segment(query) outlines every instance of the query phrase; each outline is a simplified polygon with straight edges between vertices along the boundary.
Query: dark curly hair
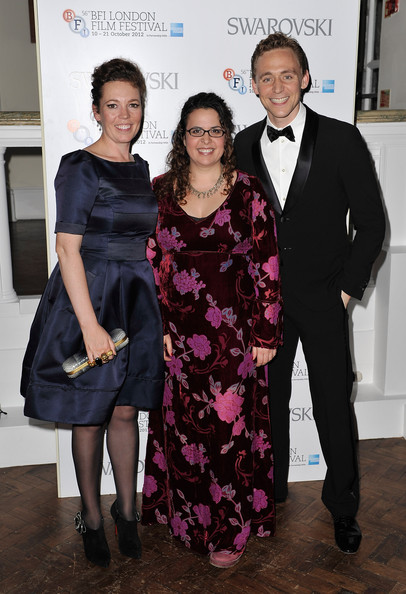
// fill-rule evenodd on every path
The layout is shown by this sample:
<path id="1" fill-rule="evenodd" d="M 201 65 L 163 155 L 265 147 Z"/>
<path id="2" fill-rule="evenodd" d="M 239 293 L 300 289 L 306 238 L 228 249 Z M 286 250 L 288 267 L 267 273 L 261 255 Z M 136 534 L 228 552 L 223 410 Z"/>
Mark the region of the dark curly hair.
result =
<path id="1" fill-rule="evenodd" d="M 302 90 L 302 95 L 310 90 L 312 82 L 309 70 L 309 65 L 307 57 L 303 49 L 300 45 L 297 40 L 280 32 L 279 32 L 268 35 L 269 36 L 258 43 L 251 58 L 251 76 L 255 81 L 256 73 L 256 67 L 258 58 L 268 51 L 276 49 L 291 49 L 297 57 L 303 76 L 308 70 L 309 74 L 309 82 L 306 88 Z"/>
<path id="2" fill-rule="evenodd" d="M 100 107 L 100 102 L 104 84 L 115 81 L 121 81 L 128 82 L 139 91 L 140 95 L 142 109 L 144 113 L 146 98 L 146 85 L 144 77 L 139 67 L 131 61 L 120 58 L 115 58 L 101 64 L 95 68 L 92 77 L 92 87 L 91 91 L 92 101 L 98 111 Z"/>
<path id="3" fill-rule="evenodd" d="M 188 117 L 194 111 L 198 109 L 213 109 L 217 112 L 221 125 L 225 132 L 224 152 L 221 159 L 223 166 L 223 174 L 226 184 L 223 192 L 226 196 L 231 190 L 236 163 L 232 139 L 234 128 L 232 117 L 232 112 L 223 99 L 213 92 L 202 92 L 190 97 L 185 103 L 181 111 L 180 120 L 174 132 L 172 139 L 172 148 L 167 157 L 166 162 L 169 168 L 168 172 L 161 178 L 155 189 L 158 199 L 171 193 L 177 202 L 184 203 L 189 183 L 189 169 L 190 159 L 185 147 L 184 142 Z"/>

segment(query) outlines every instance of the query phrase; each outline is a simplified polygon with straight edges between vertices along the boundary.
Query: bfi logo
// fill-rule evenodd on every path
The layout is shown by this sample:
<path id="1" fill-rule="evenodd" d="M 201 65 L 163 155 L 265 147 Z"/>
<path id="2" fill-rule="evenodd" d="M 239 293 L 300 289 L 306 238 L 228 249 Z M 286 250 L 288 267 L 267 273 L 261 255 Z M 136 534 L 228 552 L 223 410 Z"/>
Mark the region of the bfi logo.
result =
<path id="1" fill-rule="evenodd" d="M 90 35 L 90 31 L 86 26 L 85 20 L 80 16 L 76 16 L 75 11 L 68 9 L 63 12 L 63 18 L 69 25 L 70 30 L 74 33 L 80 34 L 83 37 L 87 37 Z"/>
<path id="2" fill-rule="evenodd" d="M 244 83 L 244 80 L 242 76 L 234 71 L 232 68 L 226 68 L 223 73 L 223 77 L 228 83 L 231 90 L 236 91 L 242 95 L 246 94 L 248 90 Z"/>

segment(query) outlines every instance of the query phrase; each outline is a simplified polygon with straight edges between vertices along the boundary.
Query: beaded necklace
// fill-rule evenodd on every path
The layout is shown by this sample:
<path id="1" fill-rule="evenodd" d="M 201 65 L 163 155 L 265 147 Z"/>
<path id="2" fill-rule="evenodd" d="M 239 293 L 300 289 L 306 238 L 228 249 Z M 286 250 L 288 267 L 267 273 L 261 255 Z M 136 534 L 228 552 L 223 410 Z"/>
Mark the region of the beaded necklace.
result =
<path id="1" fill-rule="evenodd" d="M 200 191 L 196 189 L 189 183 L 188 188 L 193 194 L 197 196 L 198 199 L 205 199 L 214 195 L 221 186 L 224 180 L 223 173 L 223 168 L 221 168 L 220 174 L 218 179 L 213 187 L 205 191 Z"/>

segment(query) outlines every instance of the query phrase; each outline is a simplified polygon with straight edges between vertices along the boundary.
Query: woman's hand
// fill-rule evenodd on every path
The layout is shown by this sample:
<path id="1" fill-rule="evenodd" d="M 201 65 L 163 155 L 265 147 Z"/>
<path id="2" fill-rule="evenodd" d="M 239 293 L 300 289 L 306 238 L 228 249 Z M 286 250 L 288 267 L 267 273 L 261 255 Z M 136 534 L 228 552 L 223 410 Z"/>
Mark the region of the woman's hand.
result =
<path id="1" fill-rule="evenodd" d="M 277 349 L 270 349 L 252 346 L 252 357 L 255 362 L 256 360 L 256 366 L 258 367 L 266 364 L 270 362 L 276 355 Z"/>
<path id="2" fill-rule="evenodd" d="M 101 358 L 105 364 L 110 360 L 112 360 L 116 354 L 114 343 L 107 331 L 97 323 L 95 325 L 85 329 L 82 332 L 85 346 L 89 361 L 93 361 L 97 358 Z M 107 360 L 102 356 L 107 355 Z"/>
<path id="3" fill-rule="evenodd" d="M 172 343 L 171 338 L 169 334 L 165 334 L 163 338 L 164 352 L 164 360 L 166 361 L 170 361 L 173 354 Z"/>

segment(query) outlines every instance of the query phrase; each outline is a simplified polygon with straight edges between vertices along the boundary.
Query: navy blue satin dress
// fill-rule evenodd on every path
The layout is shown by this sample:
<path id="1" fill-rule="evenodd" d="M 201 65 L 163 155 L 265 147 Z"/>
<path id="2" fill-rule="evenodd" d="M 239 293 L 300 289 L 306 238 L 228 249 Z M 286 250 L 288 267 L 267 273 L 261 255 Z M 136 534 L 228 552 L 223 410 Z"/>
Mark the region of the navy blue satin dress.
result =
<path id="1" fill-rule="evenodd" d="M 78 424 L 100 424 L 109 419 L 115 405 L 129 405 L 144 409 L 160 408 L 162 401 L 164 374 L 162 326 L 152 269 L 146 257 L 146 241 L 155 229 L 157 217 L 157 201 L 151 189 L 147 163 L 136 154 L 134 162 L 124 163 L 107 161 L 81 150 L 63 156 L 55 181 L 57 208 L 57 219 L 55 231 L 83 235 L 81 249 L 91 300 L 99 322 L 108 332 L 116 328 L 123 328 L 129 337 L 129 344 L 109 363 L 92 369 L 74 379 L 69 379 L 61 367 L 63 361 L 77 351 L 84 348 L 81 331 L 62 280 L 59 265 L 55 267 L 47 284 L 34 319 L 23 364 L 21 392 L 26 399 L 24 412 L 26 416 L 56 422 Z"/>

